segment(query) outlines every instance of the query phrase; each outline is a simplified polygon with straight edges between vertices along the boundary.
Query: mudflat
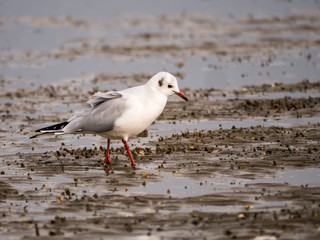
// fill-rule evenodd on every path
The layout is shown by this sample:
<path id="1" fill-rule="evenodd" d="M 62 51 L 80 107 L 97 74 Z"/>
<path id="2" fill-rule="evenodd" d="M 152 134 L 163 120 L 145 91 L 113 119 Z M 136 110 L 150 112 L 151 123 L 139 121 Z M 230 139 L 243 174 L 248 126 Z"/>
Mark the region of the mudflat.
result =
<path id="1" fill-rule="evenodd" d="M 263 240 L 286 239 L 320 239 L 320 123 L 319 38 L 320 30 L 319 3 L 312 1 L 279 1 L 269 0 L 267 4 L 243 0 L 241 7 L 235 4 L 225 5 L 218 1 L 189 1 L 182 11 L 165 4 L 164 13 L 148 14 L 153 8 L 148 5 L 140 6 L 137 15 L 135 6 L 121 6 L 122 14 L 111 11 L 107 1 L 92 2 L 93 12 L 85 3 L 58 4 L 53 8 L 46 4 L 35 4 L 29 10 L 29 3 L 10 1 L 0 9 L 0 114 L 0 239 L 246 239 Z M 126 152 L 119 141 L 112 141 L 111 157 L 113 164 L 103 167 L 106 139 L 91 135 L 75 135 L 29 139 L 36 129 L 68 119 L 76 112 L 88 107 L 87 100 L 94 92 L 121 89 L 144 83 L 155 73 L 164 69 L 178 77 L 180 89 L 190 98 L 188 103 L 172 96 L 161 116 L 138 138 L 128 140 L 138 167 L 132 168 Z"/>
<path id="2" fill-rule="evenodd" d="M 113 164 L 107 167 L 103 166 L 104 147 L 89 146 L 84 148 L 69 147 L 63 142 L 54 150 L 37 153 L 16 153 L 2 156 L 1 167 L 1 238 L 46 239 L 54 236 L 66 239 L 109 238 L 137 238 L 150 237 L 170 239 L 182 238 L 211 239 L 267 239 L 317 239 L 319 235 L 320 218 L 319 153 L 320 128 L 318 123 L 307 123 L 302 121 L 289 127 L 260 125 L 245 127 L 220 128 L 213 130 L 194 130 L 151 138 L 144 135 L 144 143 L 134 142 L 136 146 L 132 151 L 138 165 L 136 169 L 132 168 L 123 147 L 111 148 L 111 157 Z M 185 90 L 191 100 L 188 105 L 182 102 L 170 102 L 160 119 L 172 125 L 195 120 L 197 115 L 207 119 L 216 118 L 231 119 L 235 122 L 253 118 L 271 119 L 284 116 L 301 119 L 307 116 L 319 117 L 319 98 L 304 98 L 284 97 L 276 100 L 266 99 L 251 99 L 247 96 L 261 92 L 282 92 L 288 89 L 292 92 L 311 91 L 318 91 L 319 83 L 309 83 L 304 81 L 293 85 L 249 87 L 237 90 L 235 99 L 211 100 L 213 93 L 224 95 L 223 90 Z M 27 110 L 27 104 L 11 104 L 9 108 L 18 107 Z M 35 147 L 38 143 L 34 142 L 29 145 Z M 2 140 L 7 133 L 2 132 Z M 40 121 L 32 118 L 31 122 Z"/>

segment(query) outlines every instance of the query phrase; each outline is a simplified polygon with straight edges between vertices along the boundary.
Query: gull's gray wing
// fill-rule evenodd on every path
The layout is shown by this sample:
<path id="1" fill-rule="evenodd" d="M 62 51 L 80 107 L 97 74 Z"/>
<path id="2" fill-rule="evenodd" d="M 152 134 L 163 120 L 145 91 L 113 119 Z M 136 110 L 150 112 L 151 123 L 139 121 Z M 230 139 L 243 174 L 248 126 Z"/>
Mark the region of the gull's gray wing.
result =
<path id="1" fill-rule="evenodd" d="M 127 105 L 125 100 L 120 93 L 115 92 L 103 93 L 97 92 L 88 102 L 92 107 L 77 114 L 67 121 L 70 123 L 63 129 L 64 133 L 85 132 L 91 132 L 100 133 L 107 132 L 113 129 L 116 119 L 120 117 L 126 109 Z"/>
<path id="2" fill-rule="evenodd" d="M 102 103 L 109 100 L 116 98 L 120 98 L 122 95 L 120 93 L 116 92 L 108 92 L 104 93 L 98 92 L 94 94 L 91 99 L 89 99 L 87 103 L 91 105 L 92 108 L 95 108 Z"/>

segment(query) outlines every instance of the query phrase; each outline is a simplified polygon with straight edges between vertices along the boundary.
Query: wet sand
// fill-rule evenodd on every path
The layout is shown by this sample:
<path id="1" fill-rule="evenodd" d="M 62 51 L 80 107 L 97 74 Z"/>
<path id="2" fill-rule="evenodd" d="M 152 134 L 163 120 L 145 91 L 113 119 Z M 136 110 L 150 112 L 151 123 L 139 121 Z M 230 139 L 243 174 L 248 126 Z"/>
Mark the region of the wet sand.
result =
<path id="1" fill-rule="evenodd" d="M 239 18 L 233 17 L 212 19 L 205 14 L 191 12 L 150 16 L 124 16 L 116 21 L 101 21 L 58 16 L 40 16 L 0 17 L 0 31 L 22 27 L 30 29 L 34 37 L 47 40 L 50 44 L 38 50 L 32 43 L 29 50 L 5 47 L 0 57 L 0 67 L 6 71 L 0 75 L 0 111 L 1 115 L 0 148 L 0 239 L 253 239 L 257 240 L 290 239 L 320 239 L 320 233 L 320 128 L 319 41 L 319 16 L 311 9 L 297 9 L 283 16 L 272 16 Z M 138 168 L 133 169 L 124 148 L 115 140 L 111 151 L 112 165 L 103 167 L 106 140 L 92 135 L 46 137 L 29 140 L 35 129 L 66 120 L 77 111 L 88 107 L 86 100 L 95 92 L 144 83 L 152 74 L 152 70 L 142 71 L 148 63 L 153 66 L 163 62 L 185 87 L 181 90 L 189 97 L 189 104 L 174 97 L 169 99 L 166 109 L 155 123 L 140 137 L 129 141 Z M 95 65 L 103 61 L 103 72 L 96 69 L 77 75 L 89 62 Z M 64 36 L 52 42 L 43 37 L 49 33 Z M 227 75 L 215 75 L 231 71 L 237 74 L 227 85 Z M 115 73 L 114 68 L 122 64 L 123 73 Z M 299 71 L 305 68 L 306 77 L 300 78 Z M 189 81 L 197 73 L 200 79 Z M 36 76 L 32 75 L 30 69 L 36 69 Z M 57 69 L 62 72 L 62 76 L 56 75 Z M 16 77 L 15 71 L 24 73 Z M 116 64 L 107 62 L 111 58 Z"/>
<path id="2" fill-rule="evenodd" d="M 190 238 L 203 239 L 259 239 L 259 236 L 270 236 L 264 239 L 317 239 L 320 235 L 319 229 L 320 221 L 319 214 L 320 194 L 319 181 L 319 124 L 303 123 L 289 127 L 266 127 L 259 125 L 246 128 L 239 128 L 193 131 L 150 139 L 143 144 L 136 143 L 132 150 L 135 159 L 139 166 L 133 169 L 123 148 L 112 148 L 111 153 L 113 164 L 105 168 L 102 161 L 105 148 L 101 147 L 71 148 L 62 144 L 57 150 L 38 153 L 21 153 L 2 156 L 1 167 L 1 233 L 4 238 L 43 239 L 55 236 L 66 239 L 109 238 L 134 238 L 138 239 L 152 237 L 170 239 Z M 169 102 L 168 107 L 161 117 L 163 121 L 172 121 L 182 115 L 183 120 L 195 121 L 196 117 L 232 119 L 247 118 L 268 118 L 288 116 L 296 117 L 319 116 L 319 98 L 290 98 L 286 97 L 275 100 L 261 99 L 250 100 L 246 98 L 248 90 L 236 92 L 236 98 L 230 99 L 211 100 L 210 93 L 228 94 L 221 90 L 201 91 L 186 90 L 191 99 L 190 104 L 175 101 Z M 318 83 L 301 82 L 294 85 L 283 86 L 283 88 L 261 86 L 245 87 L 255 94 L 261 91 L 268 93 L 277 90 L 306 91 L 312 89 L 318 91 Z M 312 183 L 304 183 L 303 179 L 310 175 L 314 178 Z M 290 179 L 300 171 L 302 176 L 296 181 Z M 32 122 L 41 121 L 36 119 L 28 119 Z M 210 106 L 209 110 L 199 106 Z M 265 115 L 267 109 L 271 113 Z"/>

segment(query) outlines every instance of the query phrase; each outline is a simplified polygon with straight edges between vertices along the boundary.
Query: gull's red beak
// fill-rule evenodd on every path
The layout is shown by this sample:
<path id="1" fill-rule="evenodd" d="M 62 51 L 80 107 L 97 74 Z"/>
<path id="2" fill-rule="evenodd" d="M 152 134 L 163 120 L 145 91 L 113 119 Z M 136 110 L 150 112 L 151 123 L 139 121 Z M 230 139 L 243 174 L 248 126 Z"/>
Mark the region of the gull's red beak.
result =
<path id="1" fill-rule="evenodd" d="M 174 93 L 183 99 L 188 102 L 188 98 L 180 91 L 180 92 L 173 91 Z"/>

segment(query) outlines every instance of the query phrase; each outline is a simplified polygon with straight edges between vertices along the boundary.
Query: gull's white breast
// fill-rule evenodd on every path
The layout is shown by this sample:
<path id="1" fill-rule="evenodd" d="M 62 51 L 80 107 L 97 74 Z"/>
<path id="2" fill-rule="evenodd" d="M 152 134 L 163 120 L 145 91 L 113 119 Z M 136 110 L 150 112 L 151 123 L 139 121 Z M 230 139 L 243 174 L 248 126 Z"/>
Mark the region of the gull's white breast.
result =
<path id="1" fill-rule="evenodd" d="M 164 95 L 157 92 L 150 92 L 143 86 L 128 89 L 120 92 L 125 100 L 126 104 L 126 109 L 120 117 L 116 120 L 114 124 L 114 128 L 106 134 L 110 137 L 127 139 L 132 136 L 136 136 L 143 131 L 156 120 L 156 119 L 162 112 L 166 104 L 167 100 L 167 96 Z"/>

